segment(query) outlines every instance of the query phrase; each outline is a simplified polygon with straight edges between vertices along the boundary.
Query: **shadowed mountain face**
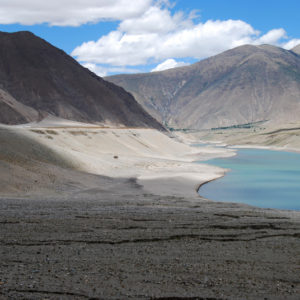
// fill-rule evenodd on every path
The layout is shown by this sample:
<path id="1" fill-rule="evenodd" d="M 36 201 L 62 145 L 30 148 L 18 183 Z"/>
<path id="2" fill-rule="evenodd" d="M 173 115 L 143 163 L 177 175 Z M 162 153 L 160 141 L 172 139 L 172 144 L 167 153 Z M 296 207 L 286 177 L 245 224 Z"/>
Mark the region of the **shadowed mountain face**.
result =
<path id="1" fill-rule="evenodd" d="M 294 52 L 268 45 L 256 46 L 247 45 L 236 48 L 186 67 L 182 67 L 154 73 L 129 75 L 119 75 L 106 78 L 108 80 L 123 87 L 134 95 L 137 100 L 153 115 L 172 126 L 182 128 L 212 128 L 257 122 L 268 120 L 272 123 L 282 123 L 300 120 L 300 56 L 297 52 L 298 47 L 294 48 Z"/>
<path id="2" fill-rule="evenodd" d="M 45 41 L 28 32 L 6 33 L 0 32 L 0 123 L 13 124 L 24 123 L 36 120 L 48 114 L 54 115 L 62 118 L 85 122 L 95 122 L 129 126 L 146 127 L 162 129 L 164 128 L 142 108 L 129 93 L 122 88 L 104 80 L 82 66 L 64 52 L 54 47 Z"/>

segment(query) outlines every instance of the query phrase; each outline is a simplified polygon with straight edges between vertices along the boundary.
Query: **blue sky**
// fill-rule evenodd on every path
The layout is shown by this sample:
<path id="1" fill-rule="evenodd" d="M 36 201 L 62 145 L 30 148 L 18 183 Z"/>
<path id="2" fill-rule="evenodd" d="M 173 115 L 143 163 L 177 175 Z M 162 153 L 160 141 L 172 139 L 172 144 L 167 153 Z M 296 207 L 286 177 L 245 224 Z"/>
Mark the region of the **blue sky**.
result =
<path id="1" fill-rule="evenodd" d="M 300 6 L 300 0 L 275 1 L 267 0 L 212 0 L 208 1 L 184 0 L 170 1 L 162 0 L 76 0 L 53 0 L 49 3 L 36 0 L 0 0 L 0 30 L 10 32 L 22 30 L 29 30 L 70 54 L 85 66 L 102 76 L 119 73 L 146 72 L 153 70 L 159 70 L 188 64 L 237 46 L 245 44 L 257 44 L 268 43 L 289 49 L 300 43 L 300 20 L 299 16 Z"/>
<path id="2" fill-rule="evenodd" d="M 220 19 L 224 20 L 229 19 L 240 19 L 250 24 L 257 29 L 266 32 L 275 28 L 284 28 L 291 36 L 300 38 L 300 34 L 299 30 L 300 20 L 299 14 L 300 10 L 300 1 L 296 0 L 272 0 L 212 0 L 208 1 L 198 0 L 178 0 L 176 7 L 179 9 L 186 9 L 187 7 L 191 7 L 200 11 L 202 21 L 206 21 L 210 19 Z"/>

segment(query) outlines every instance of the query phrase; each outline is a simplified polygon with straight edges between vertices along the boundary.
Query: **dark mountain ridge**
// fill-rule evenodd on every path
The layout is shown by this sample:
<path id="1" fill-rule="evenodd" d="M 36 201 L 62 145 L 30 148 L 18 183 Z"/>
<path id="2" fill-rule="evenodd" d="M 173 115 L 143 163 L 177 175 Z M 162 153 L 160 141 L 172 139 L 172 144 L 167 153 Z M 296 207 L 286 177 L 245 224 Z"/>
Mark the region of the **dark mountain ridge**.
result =
<path id="1" fill-rule="evenodd" d="M 276 123 L 282 123 L 300 120 L 300 57 L 296 52 L 269 45 L 254 46 L 249 44 L 232 49 L 189 66 L 181 67 L 159 72 L 155 72 L 146 74 L 120 75 L 105 78 L 123 87 L 134 95 L 137 100 L 151 113 L 159 119 L 175 127 L 186 128 L 212 128 L 265 121 Z"/>
<path id="2" fill-rule="evenodd" d="M 13 124 L 31 122 L 48 114 L 67 119 L 85 122 L 105 123 L 125 126 L 148 127 L 162 129 L 164 128 L 139 105 L 130 93 L 126 92 L 124 89 L 104 80 L 82 66 L 75 60 L 64 52 L 40 38 L 29 32 L 4 33 L 0 31 L 0 123 Z"/>

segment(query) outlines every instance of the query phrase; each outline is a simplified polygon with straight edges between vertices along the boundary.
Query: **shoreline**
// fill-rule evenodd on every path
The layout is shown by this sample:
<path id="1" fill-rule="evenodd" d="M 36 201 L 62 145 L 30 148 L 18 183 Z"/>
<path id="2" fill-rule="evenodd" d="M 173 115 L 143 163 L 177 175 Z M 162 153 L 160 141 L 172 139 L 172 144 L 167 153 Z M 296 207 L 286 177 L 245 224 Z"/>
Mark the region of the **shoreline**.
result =
<path id="1" fill-rule="evenodd" d="M 255 145 L 227 145 L 235 149 L 258 149 L 274 151 L 290 152 L 293 153 L 300 153 L 300 149 L 296 148 L 291 148 L 275 146 L 271 146 Z"/>
<path id="2" fill-rule="evenodd" d="M 43 144 L 64 157 L 69 155 L 75 162 L 75 169 L 87 173 L 115 178 L 122 178 L 130 180 L 134 178 L 137 183 L 143 186 L 144 190 L 157 195 L 170 196 L 186 196 L 203 198 L 199 192 L 202 186 L 210 182 L 224 177 L 229 170 L 205 163 L 210 159 L 217 158 L 235 156 L 238 149 L 264 149 L 274 151 L 287 151 L 287 148 L 256 145 L 230 145 L 220 141 L 200 142 L 207 144 L 203 147 L 195 146 L 195 140 L 182 136 L 171 139 L 164 134 L 148 129 L 105 128 L 88 124 L 59 120 L 50 119 L 37 123 L 13 126 L 2 126 L 4 128 L 21 133 Z M 94 148 L 99 144 L 104 144 L 108 141 L 111 147 L 101 152 Z M 161 146 L 165 147 L 164 152 L 157 152 L 156 144 L 158 140 Z M 88 140 L 91 146 L 86 149 L 82 147 Z M 96 134 L 106 135 L 94 141 Z M 5 196 L 18 196 L 9 193 Z M 68 147 L 73 151 L 65 151 Z M 132 154 L 137 150 L 135 158 Z M 221 143 L 222 147 L 215 147 Z M 50 140 L 44 139 L 46 135 Z M 26 196 L 31 196 L 30 191 Z M 96 167 L 101 165 L 100 170 Z M 62 123 L 66 126 L 61 127 Z M 205 200 L 214 201 L 209 199 Z"/>
<path id="3" fill-rule="evenodd" d="M 292 198 L 287 195 L 286 201 L 290 205 L 283 205 L 285 201 L 279 202 L 276 206 L 276 202 L 272 204 L 269 203 L 270 206 L 260 206 L 263 204 L 256 203 L 252 203 L 254 199 L 247 199 L 247 197 L 242 198 L 228 201 L 230 202 L 239 203 L 244 203 L 256 207 L 267 209 L 274 209 L 288 211 L 300 211 L 300 209 L 295 201 L 297 198 L 295 194 L 295 189 L 298 193 L 298 185 L 296 186 L 291 186 L 289 191 L 294 193 Z M 264 150 L 272 152 L 281 152 L 282 154 L 277 154 L 281 156 L 282 155 L 284 160 L 285 154 L 290 153 L 294 153 L 295 156 L 293 156 L 295 161 L 292 165 L 293 166 L 287 165 L 293 168 L 294 165 L 297 161 L 298 156 L 300 153 L 297 151 L 286 151 L 286 148 L 284 149 L 276 147 L 258 146 L 248 147 L 248 145 L 240 145 L 236 146 L 229 146 L 238 151 L 236 152 L 237 156 L 240 150 Z M 220 199 L 228 198 L 228 193 L 223 194 L 223 197 L 220 196 L 216 197 L 214 190 L 218 189 L 218 184 L 213 184 L 214 189 L 210 188 L 210 196 L 215 198 Z M 203 185 L 219 179 L 227 175 L 226 171 L 223 176 L 200 184 L 198 192 L 201 197 L 201 190 L 200 190 Z M 236 173 L 236 174 L 240 175 L 238 171 L 240 168 L 235 168 L 229 165 L 228 167 L 233 169 Z M 290 180 L 292 181 L 299 177 L 299 174 L 296 178 L 296 172 Z M 213 201 L 228 202 L 223 200 L 215 200 L 208 198 L 204 197 L 204 198 Z M 235 186 L 230 185 L 233 181 L 227 181 L 231 190 Z M 259 201 L 269 200 L 269 198 L 264 199 L 258 196 Z M 265 171 L 266 170 L 273 167 L 270 165 L 266 165 Z M 253 154 L 252 153 L 247 156 L 249 160 Z M 291 170 L 290 168 L 286 167 L 285 171 Z M 283 182 L 285 178 L 279 177 Z M 257 163 L 255 159 L 252 163 Z M 298 170 L 299 173 L 299 167 L 294 171 Z M 232 194 L 233 199 L 235 194 Z M 244 170 L 244 165 L 242 165 L 242 166 Z M 271 181 L 266 183 L 272 183 Z M 274 190 L 277 187 L 273 187 Z M 262 193 L 264 190 L 262 187 Z M 225 168 L 222 164 L 220 165 Z M 272 161 L 276 164 L 274 160 Z M 215 165 L 219 166 L 218 164 Z M 242 182 L 245 183 L 245 181 Z M 279 201 L 279 199 L 276 200 Z"/>
<path id="4" fill-rule="evenodd" d="M 158 131 L 149 129 L 99 128 L 92 127 L 87 124 L 77 124 L 73 122 L 67 127 L 54 127 L 52 121 L 48 123 L 44 121 L 41 127 L 39 123 L 22 126 L 4 126 L 0 128 L 5 135 L 8 143 L 10 143 L 9 137 L 10 133 L 21 139 L 28 140 L 35 148 L 34 143 L 52 152 L 63 160 L 71 162 L 74 170 L 92 174 L 114 178 L 136 178 L 138 183 L 144 185 L 146 190 L 152 193 L 167 195 L 187 195 L 194 196 L 200 183 L 223 176 L 223 169 L 201 162 L 212 158 L 234 156 L 233 150 L 210 147 L 200 148 L 193 147 L 185 143 L 179 142 Z M 36 187 L 29 186 L 29 193 Z M 20 148 L 18 155 L 23 155 Z M 15 183 L 16 187 L 21 183 Z M 24 193 L 21 188 L 20 194 Z"/>
<path id="5" fill-rule="evenodd" d="M 226 148 L 214 146 L 221 143 L 215 141 L 202 147 L 192 146 L 195 142 L 181 137 L 180 144 L 161 133 L 153 133 L 151 129 L 142 129 L 106 128 L 92 127 L 87 124 L 77 124 L 72 122 L 63 128 L 54 126 L 53 122 L 48 123 L 44 121 L 43 126 L 34 123 L 29 126 L 3 126 L 11 130 L 15 130 L 44 144 L 64 156 L 71 156 L 76 161 L 77 169 L 88 173 L 115 178 L 136 178 L 136 183 L 142 185 L 146 193 L 167 196 L 183 196 L 204 198 L 199 193 L 201 186 L 225 176 L 228 170 L 210 165 L 206 161 L 213 158 L 233 156 L 237 154 L 234 150 L 245 148 L 253 149 L 282 150 L 271 147 L 255 145 L 235 145 L 230 146 L 222 143 Z M 112 145 L 107 148 L 110 153 L 95 151 L 95 145 L 108 143 Z M 154 145 L 158 142 L 166 148 L 163 153 L 158 151 Z M 78 141 L 84 145 L 88 142 L 91 146 L 85 149 L 81 147 Z M 132 151 L 136 151 L 136 157 L 132 157 Z M 167 152 L 174 146 L 173 153 Z M 66 153 L 66 147 L 72 149 Z M 113 147 L 112 142 L 118 145 Z M 152 139 L 154 144 L 148 142 Z M 100 133 L 104 137 L 99 138 Z M 168 146 L 172 142 L 171 148 Z M 96 166 L 101 166 L 100 170 Z M 7 196 L 14 195 L 8 193 Z"/>
<path id="6" fill-rule="evenodd" d="M 198 186 L 197 193 L 198 193 L 200 197 L 204 198 L 204 197 L 201 196 L 199 192 L 201 187 L 206 184 L 211 183 L 209 182 L 215 181 L 224 177 L 228 171 L 226 171 L 223 173 L 225 174 L 217 178 L 212 179 L 208 181 L 202 183 Z M 215 200 L 211 200 L 206 198 L 205 199 L 212 201 L 213 201 Z"/>

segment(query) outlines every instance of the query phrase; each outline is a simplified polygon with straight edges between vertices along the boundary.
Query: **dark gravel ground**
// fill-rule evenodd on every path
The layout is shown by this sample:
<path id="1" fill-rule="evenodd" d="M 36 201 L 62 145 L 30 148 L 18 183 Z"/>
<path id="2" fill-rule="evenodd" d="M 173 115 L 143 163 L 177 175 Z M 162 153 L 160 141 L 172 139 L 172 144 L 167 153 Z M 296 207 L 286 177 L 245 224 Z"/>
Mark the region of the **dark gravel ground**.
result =
<path id="1" fill-rule="evenodd" d="M 66 197 L 47 198 L 43 197 L 30 199 L 0 198 L 0 299 L 179 299 L 300 299 L 300 213 L 258 209 L 244 205 L 208 202 L 197 198 L 160 197 L 144 193 L 143 189 L 132 182 L 118 180 L 118 191 L 113 190 L 113 184 L 106 188 L 92 189 Z"/>

